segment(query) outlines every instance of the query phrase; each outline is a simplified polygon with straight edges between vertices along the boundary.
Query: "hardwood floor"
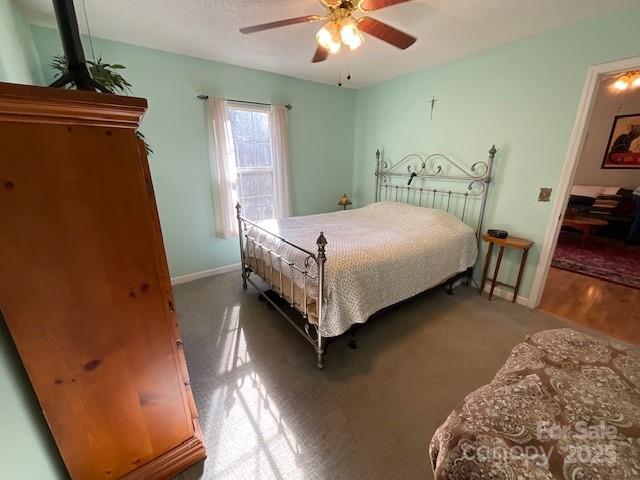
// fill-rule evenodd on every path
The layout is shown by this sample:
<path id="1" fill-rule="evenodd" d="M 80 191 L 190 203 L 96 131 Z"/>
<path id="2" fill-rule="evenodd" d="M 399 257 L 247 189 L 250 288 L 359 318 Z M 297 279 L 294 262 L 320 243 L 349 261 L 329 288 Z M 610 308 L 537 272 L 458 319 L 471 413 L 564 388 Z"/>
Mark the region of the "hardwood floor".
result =
<path id="1" fill-rule="evenodd" d="M 539 309 L 551 314 L 561 317 L 589 328 L 595 329 L 634 344 L 640 345 L 640 290 L 635 289 L 607 282 L 594 278 L 551 267 Z"/>

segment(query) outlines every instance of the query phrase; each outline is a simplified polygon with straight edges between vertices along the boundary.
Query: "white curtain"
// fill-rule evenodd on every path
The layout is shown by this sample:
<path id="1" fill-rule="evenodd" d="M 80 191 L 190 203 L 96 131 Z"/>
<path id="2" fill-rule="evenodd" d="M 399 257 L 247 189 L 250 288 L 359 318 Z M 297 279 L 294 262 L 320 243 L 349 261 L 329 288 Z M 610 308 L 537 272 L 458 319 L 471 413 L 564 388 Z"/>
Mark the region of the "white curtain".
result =
<path id="1" fill-rule="evenodd" d="M 271 135 L 271 142 L 274 176 L 274 211 L 276 219 L 291 216 L 291 204 L 289 182 L 289 139 L 287 110 L 285 106 L 279 105 L 275 105 L 271 107 L 271 119 L 270 123 Z"/>
<path id="2" fill-rule="evenodd" d="M 235 216 L 235 206 L 237 202 L 237 177 L 233 138 L 230 124 L 227 114 L 227 100 L 220 98 L 210 98 L 209 102 L 212 131 L 213 145 L 210 162 L 211 166 L 211 177 L 213 196 L 213 203 L 216 227 L 216 236 L 223 238 L 229 238 L 238 234 L 237 220 Z"/>

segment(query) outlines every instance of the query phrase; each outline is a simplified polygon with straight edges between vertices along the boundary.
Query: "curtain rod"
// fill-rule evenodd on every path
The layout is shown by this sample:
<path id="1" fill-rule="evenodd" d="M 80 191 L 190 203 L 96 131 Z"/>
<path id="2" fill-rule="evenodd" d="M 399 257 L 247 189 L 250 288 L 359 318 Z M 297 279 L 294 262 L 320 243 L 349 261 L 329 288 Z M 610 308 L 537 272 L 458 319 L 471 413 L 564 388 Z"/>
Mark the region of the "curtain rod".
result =
<path id="1" fill-rule="evenodd" d="M 272 106 L 272 104 L 259 102 L 230 99 L 226 99 L 227 101 L 236 103 L 245 104 L 255 105 L 268 106 Z M 209 95 L 203 94 L 199 94 L 196 98 L 200 100 L 207 100 L 209 99 Z M 285 107 L 288 110 L 292 110 L 293 106 L 290 104 L 286 104 Z"/>

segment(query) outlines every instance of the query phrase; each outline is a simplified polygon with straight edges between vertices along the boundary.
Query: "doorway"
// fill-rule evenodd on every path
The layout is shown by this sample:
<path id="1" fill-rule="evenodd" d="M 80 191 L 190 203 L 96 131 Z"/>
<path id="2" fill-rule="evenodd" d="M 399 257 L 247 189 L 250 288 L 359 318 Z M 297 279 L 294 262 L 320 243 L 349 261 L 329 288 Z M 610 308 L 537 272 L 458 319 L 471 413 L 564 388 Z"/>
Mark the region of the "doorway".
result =
<path id="1" fill-rule="evenodd" d="M 640 71 L 640 56 L 630 59 L 593 66 L 589 70 L 560 181 L 533 286 L 529 305 L 631 342 L 640 343 L 640 247 L 627 246 L 637 207 L 635 191 L 640 185 L 640 76 L 623 77 L 625 73 Z"/>

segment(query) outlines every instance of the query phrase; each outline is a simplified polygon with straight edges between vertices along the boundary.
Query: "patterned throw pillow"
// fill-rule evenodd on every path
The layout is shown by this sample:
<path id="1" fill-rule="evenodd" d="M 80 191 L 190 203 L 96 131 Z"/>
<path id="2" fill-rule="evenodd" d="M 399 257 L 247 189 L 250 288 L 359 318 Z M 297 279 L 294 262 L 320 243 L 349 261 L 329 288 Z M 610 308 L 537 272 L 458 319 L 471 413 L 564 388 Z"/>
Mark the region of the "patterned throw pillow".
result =
<path id="1" fill-rule="evenodd" d="M 609 215 L 613 213 L 617 207 L 622 197 L 621 195 L 613 194 L 600 194 L 596 199 L 590 211 L 590 213 Z"/>

